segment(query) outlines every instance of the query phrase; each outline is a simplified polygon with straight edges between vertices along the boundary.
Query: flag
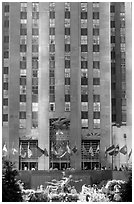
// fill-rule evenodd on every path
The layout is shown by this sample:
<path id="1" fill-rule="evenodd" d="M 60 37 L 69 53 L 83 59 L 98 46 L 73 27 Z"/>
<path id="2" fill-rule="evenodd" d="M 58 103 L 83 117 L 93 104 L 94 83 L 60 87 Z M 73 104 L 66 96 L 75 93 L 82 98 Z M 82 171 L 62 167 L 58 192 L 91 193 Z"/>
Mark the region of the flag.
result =
<path id="1" fill-rule="evenodd" d="M 128 161 L 130 159 L 132 152 L 132 147 L 128 155 Z"/>
<path id="2" fill-rule="evenodd" d="M 24 158 L 26 157 L 26 153 L 24 149 L 23 150 L 22 145 L 20 145 L 20 155 L 23 159 Z"/>
<path id="3" fill-rule="evenodd" d="M 68 144 L 68 142 L 66 146 L 67 152 L 69 154 L 71 154 L 71 150 Z"/>
<path id="4" fill-rule="evenodd" d="M 100 148 L 98 144 L 95 154 L 96 153 L 99 153 L 100 152 Z"/>
<path id="5" fill-rule="evenodd" d="M 119 152 L 119 145 L 117 145 L 114 150 L 114 156 L 118 156 L 117 155 Z"/>
<path id="6" fill-rule="evenodd" d="M 113 145 L 107 148 L 109 149 L 106 149 L 106 153 L 110 154 L 108 155 L 113 155 L 114 154 L 115 146 Z"/>
<path id="7" fill-rule="evenodd" d="M 48 153 L 47 149 L 45 147 L 44 152 L 44 154 L 47 158 L 49 156 Z"/>
<path id="8" fill-rule="evenodd" d="M 6 157 L 8 152 L 7 149 L 6 144 L 4 144 L 2 151 L 2 156 L 5 157 Z"/>
<path id="9" fill-rule="evenodd" d="M 44 153 L 44 150 L 43 150 L 39 147 L 37 145 L 37 157 L 41 157 Z"/>
<path id="10" fill-rule="evenodd" d="M 91 147 L 90 145 L 89 152 L 93 158 L 94 155 L 92 146 Z"/>
<path id="11" fill-rule="evenodd" d="M 13 156 L 14 155 L 18 152 L 13 146 L 12 151 Z"/>
<path id="12" fill-rule="evenodd" d="M 120 153 L 124 154 L 125 156 L 127 153 L 127 146 L 125 145 L 120 149 Z"/>
<path id="13" fill-rule="evenodd" d="M 29 146 L 29 142 L 28 144 L 28 151 L 27 149 L 28 158 L 30 158 L 33 154 Z"/>
<path id="14" fill-rule="evenodd" d="M 75 154 L 77 151 L 77 147 L 75 145 L 72 150 Z"/>

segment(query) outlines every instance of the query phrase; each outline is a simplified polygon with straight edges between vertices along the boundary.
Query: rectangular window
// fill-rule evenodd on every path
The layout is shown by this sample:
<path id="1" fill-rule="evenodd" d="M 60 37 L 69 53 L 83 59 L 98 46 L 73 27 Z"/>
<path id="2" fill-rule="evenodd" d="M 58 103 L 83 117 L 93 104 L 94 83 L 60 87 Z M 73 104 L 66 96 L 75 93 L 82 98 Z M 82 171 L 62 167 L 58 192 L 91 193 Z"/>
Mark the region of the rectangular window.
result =
<path id="1" fill-rule="evenodd" d="M 87 61 L 81 61 L 81 68 L 83 69 L 87 69 L 88 63 Z"/>
<path id="2" fill-rule="evenodd" d="M 27 28 L 20 28 L 20 35 L 27 35 Z"/>
<path id="3" fill-rule="evenodd" d="M 55 61 L 49 61 L 49 67 L 51 68 L 55 68 Z"/>
<path id="4" fill-rule="evenodd" d="M 8 74 L 8 68 L 10 67 L 4 67 L 3 70 L 3 74 Z"/>
<path id="5" fill-rule="evenodd" d="M 88 111 L 81 111 L 81 119 L 88 119 Z"/>
<path id="6" fill-rule="evenodd" d="M 70 102 L 70 95 L 68 94 L 69 95 L 65 94 L 65 102 Z"/>
<path id="7" fill-rule="evenodd" d="M 27 45 L 20 45 L 20 52 L 26 52 L 27 50 Z"/>
<path id="8" fill-rule="evenodd" d="M 37 28 L 32 28 L 32 35 L 36 36 L 39 35 L 39 29 Z"/>
<path id="9" fill-rule="evenodd" d="M 81 35 L 87 35 L 88 31 L 87 28 L 81 28 Z"/>
<path id="10" fill-rule="evenodd" d="M 38 52 L 39 50 L 39 46 L 37 45 L 32 45 L 32 52 Z"/>
<path id="11" fill-rule="evenodd" d="M 55 103 L 50 103 L 49 105 L 50 109 L 49 110 L 53 112 L 54 110 L 55 112 Z"/>
<path id="12" fill-rule="evenodd" d="M 100 95 L 93 95 L 93 102 L 100 102 Z"/>
<path id="13" fill-rule="evenodd" d="M 70 95 L 70 85 L 65 85 L 65 95 L 68 94 L 66 95 Z"/>
<path id="14" fill-rule="evenodd" d="M 88 45 L 81 45 L 81 52 L 88 52 Z"/>
<path id="15" fill-rule="evenodd" d="M 20 102 L 26 102 L 26 95 L 24 94 L 25 95 L 20 95 Z"/>
<path id="16" fill-rule="evenodd" d="M 93 34 L 94 36 L 98 36 L 99 34 L 99 28 L 93 28 Z"/>
<path id="17" fill-rule="evenodd" d="M 100 102 L 94 102 L 93 105 L 93 111 L 98 111 L 96 112 L 100 111 Z"/>
<path id="18" fill-rule="evenodd" d="M 38 111 L 32 111 L 32 119 L 34 120 L 38 120 Z"/>
<path id="19" fill-rule="evenodd" d="M 115 12 L 115 7 L 116 6 L 112 5 L 110 7 L 110 12 L 113 13 Z"/>
<path id="20" fill-rule="evenodd" d="M 20 19 L 27 19 L 27 12 L 20 12 Z"/>
<path id="21" fill-rule="evenodd" d="M 115 43 L 115 36 L 111 36 L 111 43 Z"/>
<path id="22" fill-rule="evenodd" d="M 70 11 L 65 11 L 65 19 L 70 19 Z"/>
<path id="23" fill-rule="evenodd" d="M 32 19 L 39 19 L 39 12 L 32 12 Z"/>
<path id="24" fill-rule="evenodd" d="M 55 86 L 50 86 L 49 88 L 49 92 L 50 94 L 54 94 L 55 92 Z"/>
<path id="25" fill-rule="evenodd" d="M 86 94 L 82 94 L 81 97 L 81 102 L 88 102 L 88 95 Z"/>
<path id="26" fill-rule="evenodd" d="M 3 83 L 3 88 L 4 90 L 8 90 L 8 83 L 6 82 Z"/>
<path id="27" fill-rule="evenodd" d="M 3 106 L 8 106 L 8 100 L 9 99 L 5 98 L 3 100 Z"/>
<path id="28" fill-rule="evenodd" d="M 9 58 L 9 51 L 4 51 L 4 57 L 5 59 Z"/>
<path id="29" fill-rule="evenodd" d="M 111 51 L 111 58 L 112 60 L 115 59 L 116 55 L 115 56 L 115 51 Z"/>
<path id="30" fill-rule="evenodd" d="M 65 85 L 70 85 L 70 78 L 68 77 L 66 78 L 65 79 Z"/>
<path id="31" fill-rule="evenodd" d="M 65 60 L 65 68 L 70 68 L 70 60 Z"/>
<path id="32" fill-rule="evenodd" d="M 100 85 L 100 78 L 93 78 L 93 85 Z"/>
<path id="33" fill-rule="evenodd" d="M 49 44 L 49 52 L 53 52 L 51 53 L 55 52 L 55 44 Z"/>
<path id="34" fill-rule="evenodd" d="M 81 12 L 81 19 L 87 19 L 87 12 Z"/>
<path id="35" fill-rule="evenodd" d="M 26 112 L 23 111 L 19 113 L 19 119 L 26 119 Z"/>
<path id="36" fill-rule="evenodd" d="M 111 28 L 115 28 L 115 21 L 111 21 Z"/>
<path id="37" fill-rule="evenodd" d="M 49 13 L 49 17 L 50 19 L 54 19 L 55 17 L 55 11 L 50 11 Z"/>
<path id="38" fill-rule="evenodd" d="M 93 118 L 96 119 L 100 119 L 100 112 L 96 111 L 94 112 L 93 113 Z"/>
<path id="39" fill-rule="evenodd" d="M 93 19 L 99 19 L 99 12 L 93 12 Z"/>
<path id="40" fill-rule="evenodd" d="M 49 77 L 55 77 L 55 73 L 53 69 L 50 69 L 49 72 Z"/>
<path id="41" fill-rule="evenodd" d="M 82 77 L 81 80 L 81 85 L 88 85 L 88 78 L 84 77 Z"/>
<path id="42" fill-rule="evenodd" d="M 3 114 L 3 122 L 8 122 L 8 114 Z"/>
<path id="43" fill-rule="evenodd" d="M 9 36 L 4 36 L 4 43 L 9 43 Z"/>
<path id="44" fill-rule="evenodd" d="M 20 79 L 20 85 L 24 85 L 25 87 L 26 83 L 26 77 L 22 76 Z"/>
<path id="45" fill-rule="evenodd" d="M 100 119 L 94 119 L 93 122 L 93 126 L 95 129 L 99 129 L 100 127 Z"/>
<path id="46" fill-rule="evenodd" d="M 88 102 L 81 102 L 81 111 L 88 111 Z"/>
<path id="47" fill-rule="evenodd" d="M 55 28 L 54 27 L 50 27 L 49 30 L 49 35 L 55 35 Z"/>
<path id="48" fill-rule="evenodd" d="M 93 69 L 100 69 L 100 62 L 98 61 L 93 61 Z"/>
<path id="49" fill-rule="evenodd" d="M 99 45 L 93 45 L 93 52 L 99 52 Z"/>
<path id="50" fill-rule="evenodd" d="M 50 94 L 49 97 L 49 101 L 51 102 L 55 102 L 55 94 Z"/>
<path id="51" fill-rule="evenodd" d="M 5 14 L 7 12 L 9 12 L 9 4 L 7 4 L 4 6 L 4 10 Z"/>
<path id="52" fill-rule="evenodd" d="M 70 28 L 67 28 L 66 26 L 65 31 L 65 35 L 70 35 Z"/>
<path id="53" fill-rule="evenodd" d="M 69 112 L 71 107 L 70 106 L 70 102 L 65 102 L 65 111 L 68 112 Z"/>
<path id="54" fill-rule="evenodd" d="M 20 69 L 26 69 L 26 61 L 20 61 Z"/>
<path id="55" fill-rule="evenodd" d="M 82 129 L 85 128 L 87 129 L 88 127 L 88 119 L 81 119 L 81 123 Z"/>
<path id="56" fill-rule="evenodd" d="M 70 52 L 70 44 L 65 44 L 65 52 Z"/>
<path id="57" fill-rule="evenodd" d="M 9 20 L 4 20 L 4 26 L 5 28 L 9 28 Z"/>

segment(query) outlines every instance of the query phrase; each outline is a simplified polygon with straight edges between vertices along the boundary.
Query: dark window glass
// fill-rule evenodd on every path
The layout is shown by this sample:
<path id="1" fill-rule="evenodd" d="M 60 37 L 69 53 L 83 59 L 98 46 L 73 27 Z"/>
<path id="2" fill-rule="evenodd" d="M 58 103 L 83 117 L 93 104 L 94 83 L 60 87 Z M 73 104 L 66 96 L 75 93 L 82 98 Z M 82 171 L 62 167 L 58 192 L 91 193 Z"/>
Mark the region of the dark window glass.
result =
<path id="1" fill-rule="evenodd" d="M 27 50 L 27 46 L 25 45 L 20 45 L 20 52 L 26 52 Z"/>
<path id="2" fill-rule="evenodd" d="M 115 21 L 111 21 L 111 28 L 115 28 Z"/>
<path id="3" fill-rule="evenodd" d="M 111 84 L 112 88 L 111 86 L 112 90 L 114 90 L 116 89 L 116 83 L 114 82 Z"/>
<path id="4" fill-rule="evenodd" d="M 111 54 L 111 59 L 115 59 L 115 51 L 112 51 Z"/>
<path id="5" fill-rule="evenodd" d="M 26 77 L 23 77 L 23 75 L 20 79 L 20 85 L 26 85 Z"/>
<path id="6" fill-rule="evenodd" d="M 4 58 L 9 58 L 9 51 L 4 51 Z"/>
<path id="7" fill-rule="evenodd" d="M 6 82 L 3 83 L 3 88 L 4 90 L 8 90 L 8 83 Z"/>
<path id="8" fill-rule="evenodd" d="M 70 35 L 70 28 L 65 28 L 65 35 Z"/>
<path id="9" fill-rule="evenodd" d="M 65 60 L 65 68 L 70 68 L 70 60 Z"/>
<path id="10" fill-rule="evenodd" d="M 65 44 L 65 52 L 70 52 L 70 44 Z"/>
<path id="11" fill-rule="evenodd" d="M 39 29 L 37 28 L 32 28 L 32 35 L 37 36 L 35 35 L 39 35 Z"/>
<path id="12" fill-rule="evenodd" d="M 100 95 L 93 95 L 93 102 L 100 102 Z"/>
<path id="13" fill-rule="evenodd" d="M 94 36 L 98 36 L 99 34 L 99 28 L 93 28 L 93 34 Z"/>
<path id="14" fill-rule="evenodd" d="M 88 31 L 87 28 L 81 28 L 81 35 L 87 35 Z"/>
<path id="15" fill-rule="evenodd" d="M 110 7 L 110 12 L 113 13 L 115 12 L 115 7 L 116 6 L 112 5 Z"/>
<path id="16" fill-rule="evenodd" d="M 50 104 L 50 111 L 54 111 L 55 109 L 54 108 L 54 104 Z"/>
<path id="17" fill-rule="evenodd" d="M 93 12 L 93 19 L 99 19 L 99 12 Z"/>
<path id="18" fill-rule="evenodd" d="M 49 88 L 49 92 L 50 94 L 54 94 L 55 92 L 55 86 L 50 86 Z"/>
<path id="19" fill-rule="evenodd" d="M 26 69 L 26 61 L 20 61 L 20 69 Z"/>
<path id="20" fill-rule="evenodd" d="M 68 77 L 66 78 L 65 79 L 65 85 L 70 85 L 70 78 Z"/>
<path id="21" fill-rule="evenodd" d="M 8 67 L 4 67 L 3 69 L 3 73 L 6 74 L 8 74 Z"/>
<path id="22" fill-rule="evenodd" d="M 33 86 L 37 86 L 38 84 L 38 78 L 32 78 L 32 84 Z"/>
<path id="23" fill-rule="evenodd" d="M 87 12 L 81 12 L 81 19 L 87 19 Z"/>
<path id="24" fill-rule="evenodd" d="M 55 44 L 49 44 L 49 52 L 55 52 Z"/>
<path id="25" fill-rule="evenodd" d="M 9 12 L 9 5 L 5 5 L 4 8 L 4 12 Z"/>
<path id="26" fill-rule="evenodd" d="M 32 52 L 38 52 L 39 46 L 37 45 L 32 45 Z"/>
<path id="27" fill-rule="evenodd" d="M 65 11 L 65 19 L 70 19 L 70 11 Z"/>
<path id="28" fill-rule="evenodd" d="M 32 19 L 39 19 L 39 12 L 32 12 Z"/>
<path id="29" fill-rule="evenodd" d="M 54 74 L 54 70 L 49 70 L 49 75 L 50 77 L 54 77 L 55 75 Z"/>
<path id="30" fill-rule="evenodd" d="M 55 68 L 55 61 L 49 61 L 49 67 L 51 68 Z"/>
<path id="31" fill-rule="evenodd" d="M 32 114 L 32 119 L 37 120 L 38 120 L 38 112 L 37 111 L 33 111 Z"/>
<path id="32" fill-rule="evenodd" d="M 112 122 L 115 122 L 116 120 L 116 114 L 112 114 Z"/>
<path id="33" fill-rule="evenodd" d="M 55 102 L 55 95 L 54 94 L 50 94 L 49 97 L 49 101 L 51 102 Z"/>
<path id="34" fill-rule="evenodd" d="M 111 36 L 111 43 L 115 43 L 115 36 Z"/>
<path id="35" fill-rule="evenodd" d="M 88 112 L 86 111 L 82 111 L 81 114 L 81 119 L 88 119 Z"/>
<path id="36" fill-rule="evenodd" d="M 38 58 L 36 59 L 37 58 L 32 58 L 32 69 L 38 69 Z"/>
<path id="37" fill-rule="evenodd" d="M 4 43 L 9 43 L 9 36 L 4 36 Z"/>
<path id="38" fill-rule="evenodd" d="M 8 106 L 8 99 L 6 98 L 3 99 L 3 104 L 4 106 Z"/>
<path id="39" fill-rule="evenodd" d="M 32 102 L 37 103 L 38 101 L 38 95 L 34 94 L 32 96 Z"/>
<path id="40" fill-rule="evenodd" d="M 116 106 L 116 98 L 112 98 L 112 106 Z"/>
<path id="41" fill-rule="evenodd" d="M 88 95 L 86 94 L 82 95 L 81 96 L 81 102 L 88 102 Z"/>
<path id="42" fill-rule="evenodd" d="M 100 119 L 100 112 L 96 112 L 98 111 L 94 112 L 93 113 L 93 118 L 96 119 Z"/>
<path id="43" fill-rule="evenodd" d="M 55 78 L 54 77 L 50 77 L 49 79 L 49 83 L 50 85 L 54 85 L 55 83 Z"/>
<path id="44" fill-rule="evenodd" d="M 93 68 L 96 69 L 100 69 L 100 62 L 98 61 L 93 61 Z"/>
<path id="45" fill-rule="evenodd" d="M 54 19 L 55 17 L 55 12 L 54 11 L 50 11 L 49 13 L 49 17 L 50 19 Z"/>
<path id="46" fill-rule="evenodd" d="M 70 102 L 70 95 L 69 94 L 65 94 L 65 102 Z"/>
<path id="47" fill-rule="evenodd" d="M 19 118 L 22 119 L 26 119 L 26 112 L 23 111 L 19 113 Z"/>
<path id="48" fill-rule="evenodd" d="M 93 52 L 99 52 L 99 45 L 93 45 Z"/>
<path id="49" fill-rule="evenodd" d="M 24 94 L 25 95 L 20 95 L 20 102 L 26 102 L 26 95 Z"/>
<path id="50" fill-rule="evenodd" d="M 82 78 L 81 79 L 81 85 L 88 85 L 88 78 L 84 77 Z"/>
<path id="51" fill-rule="evenodd" d="M 3 122 L 7 122 L 8 120 L 8 114 L 3 114 Z"/>
<path id="52" fill-rule="evenodd" d="M 88 52 L 88 46 L 86 45 L 81 45 L 81 52 Z"/>
<path id="53" fill-rule="evenodd" d="M 86 70 L 88 63 L 87 61 L 86 61 L 81 61 L 81 68 L 85 68 Z"/>
<path id="54" fill-rule="evenodd" d="M 5 20 L 4 22 L 4 26 L 5 28 L 9 28 L 9 20 Z"/>
<path id="55" fill-rule="evenodd" d="M 49 32 L 50 35 L 55 35 L 55 28 L 54 27 L 50 27 Z"/>
<path id="56" fill-rule="evenodd" d="M 27 35 L 27 28 L 20 28 L 20 35 Z"/>
<path id="57" fill-rule="evenodd" d="M 20 15 L 20 19 L 27 19 L 27 12 L 21 12 Z"/>
<path id="58" fill-rule="evenodd" d="M 93 85 L 100 85 L 100 78 L 93 78 Z"/>
<path id="59" fill-rule="evenodd" d="M 116 74 L 116 70 L 115 63 L 111 63 L 111 74 Z"/>

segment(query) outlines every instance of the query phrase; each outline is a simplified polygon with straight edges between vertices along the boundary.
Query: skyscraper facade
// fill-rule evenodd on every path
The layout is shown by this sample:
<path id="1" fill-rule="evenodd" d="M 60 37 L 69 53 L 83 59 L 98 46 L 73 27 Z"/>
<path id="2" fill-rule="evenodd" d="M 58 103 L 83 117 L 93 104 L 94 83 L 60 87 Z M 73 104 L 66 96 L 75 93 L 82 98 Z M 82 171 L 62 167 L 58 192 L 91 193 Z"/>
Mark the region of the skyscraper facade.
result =
<path id="1" fill-rule="evenodd" d="M 14 160 L 18 168 L 22 170 L 26 168 L 30 170 L 34 168 L 41 170 L 70 168 L 81 169 L 92 169 L 95 167 L 106 166 L 111 169 L 111 157 L 105 155 L 105 150 L 113 143 L 112 130 L 112 121 L 116 124 L 127 126 L 127 109 L 131 110 L 131 99 L 130 92 L 127 100 L 127 70 L 129 70 L 128 78 L 131 77 L 131 61 L 126 58 L 131 55 L 131 49 L 130 34 L 127 34 L 126 28 L 131 32 L 131 3 L 91 2 L 35 2 L 5 2 L 3 5 L 3 94 L 3 144 L 7 146 L 8 157 Z M 131 89 L 131 82 L 128 84 Z"/>

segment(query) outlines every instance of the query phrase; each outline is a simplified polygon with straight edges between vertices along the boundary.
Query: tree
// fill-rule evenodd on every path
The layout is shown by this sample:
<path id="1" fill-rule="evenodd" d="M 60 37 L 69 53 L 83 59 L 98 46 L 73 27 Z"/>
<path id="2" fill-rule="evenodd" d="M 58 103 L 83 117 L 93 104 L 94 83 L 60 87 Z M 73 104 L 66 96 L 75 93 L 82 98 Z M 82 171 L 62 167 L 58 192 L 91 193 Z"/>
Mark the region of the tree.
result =
<path id="1" fill-rule="evenodd" d="M 22 200 L 22 196 L 20 186 L 18 182 L 17 181 L 16 176 L 18 175 L 18 171 L 15 168 L 13 163 L 9 161 L 5 160 L 4 162 L 3 160 L 2 178 L 2 202 L 21 202 Z"/>
<path id="2" fill-rule="evenodd" d="M 124 184 L 122 188 L 121 193 L 122 202 L 132 202 L 132 172 L 129 177 L 129 180 Z"/>

